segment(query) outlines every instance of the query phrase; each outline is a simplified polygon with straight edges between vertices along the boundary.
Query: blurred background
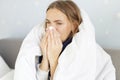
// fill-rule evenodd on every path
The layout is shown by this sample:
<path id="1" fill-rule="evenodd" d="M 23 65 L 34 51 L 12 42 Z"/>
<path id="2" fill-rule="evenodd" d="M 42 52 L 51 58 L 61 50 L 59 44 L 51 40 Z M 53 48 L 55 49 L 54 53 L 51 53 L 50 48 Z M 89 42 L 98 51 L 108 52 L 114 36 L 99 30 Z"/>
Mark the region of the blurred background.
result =
<path id="1" fill-rule="evenodd" d="M 29 31 L 36 25 L 40 23 L 42 23 L 45 18 L 46 13 L 46 9 L 51 2 L 55 0 L 0 0 L 0 39 L 9 37 L 20 38 L 24 38 Z M 94 24 L 96 31 L 96 39 L 99 44 L 105 48 L 109 48 L 120 49 L 120 0 L 74 0 L 78 5 L 79 7 L 85 9 L 88 14 L 89 15 L 91 19 L 93 24 Z"/>
<path id="2" fill-rule="evenodd" d="M 22 41 L 25 37 L 35 25 L 40 24 L 44 21 L 46 13 L 46 10 L 49 4 L 55 0 L 0 0 L 0 56 L 2 56 L 10 68 L 14 69 L 15 62 L 21 45 Z M 96 37 L 97 43 L 98 43 L 110 54 L 114 65 L 116 69 L 117 80 L 120 80 L 120 38 L 120 0 L 73 0 L 79 7 L 85 10 L 88 14 L 95 28 L 96 32 Z M 0 67 L 2 66 L 1 64 Z"/>

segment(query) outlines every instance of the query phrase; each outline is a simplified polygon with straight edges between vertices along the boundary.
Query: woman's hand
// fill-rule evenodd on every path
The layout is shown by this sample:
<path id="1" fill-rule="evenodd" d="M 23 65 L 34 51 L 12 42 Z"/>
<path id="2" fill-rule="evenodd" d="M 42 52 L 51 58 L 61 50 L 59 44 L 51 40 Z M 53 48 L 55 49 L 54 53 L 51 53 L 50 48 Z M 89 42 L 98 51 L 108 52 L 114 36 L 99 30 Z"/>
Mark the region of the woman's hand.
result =
<path id="1" fill-rule="evenodd" d="M 52 78 L 53 80 L 53 76 L 58 63 L 58 58 L 62 50 L 62 42 L 60 38 L 60 34 L 54 29 L 50 29 L 52 30 L 49 30 L 48 41 L 48 45 L 47 52 L 48 58 L 50 65 L 51 80 Z"/>
<path id="2" fill-rule="evenodd" d="M 53 28 L 54 29 L 49 30 L 48 39 L 48 47 L 47 52 L 48 58 L 50 65 L 55 65 L 53 64 L 57 61 L 62 49 L 62 42 L 60 38 L 60 34 Z"/>
<path id="3" fill-rule="evenodd" d="M 41 69 L 45 71 L 48 71 L 49 69 L 49 65 L 47 53 L 47 47 L 48 43 L 47 40 L 48 36 L 48 32 L 46 32 L 46 33 L 41 40 L 40 46 L 42 53 L 43 57 L 40 67 L 39 65 L 40 69 Z"/>
<path id="4" fill-rule="evenodd" d="M 62 42 L 60 38 L 60 34 L 54 29 L 47 29 L 46 32 L 45 36 L 42 38 L 40 46 L 43 56 L 42 62 L 40 66 L 41 69 L 46 71 L 50 69 L 51 73 L 51 78 L 53 78 L 54 72 L 56 68 L 58 60 L 58 58 L 62 50 L 62 45 L 63 47 Z"/>

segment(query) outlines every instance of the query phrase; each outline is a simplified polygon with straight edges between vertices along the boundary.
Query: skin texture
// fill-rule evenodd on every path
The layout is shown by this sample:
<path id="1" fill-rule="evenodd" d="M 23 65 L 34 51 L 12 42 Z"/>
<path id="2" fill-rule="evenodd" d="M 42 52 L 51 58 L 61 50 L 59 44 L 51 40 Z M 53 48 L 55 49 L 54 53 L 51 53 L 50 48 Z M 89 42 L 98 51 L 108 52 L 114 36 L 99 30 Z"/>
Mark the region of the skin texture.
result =
<path id="1" fill-rule="evenodd" d="M 43 56 L 43 58 L 42 62 L 40 66 L 40 69 L 46 71 L 50 70 L 51 75 L 51 79 L 53 79 L 54 73 L 58 63 L 58 59 L 61 51 L 62 51 L 62 45 L 63 47 L 62 42 L 63 42 L 68 38 L 70 33 L 71 33 L 72 29 L 72 25 L 68 19 L 66 15 L 57 9 L 53 8 L 54 9 L 50 9 L 47 11 L 46 18 L 46 33 L 41 40 L 40 48 L 41 48 Z M 52 27 L 54 28 L 49 29 L 49 27 L 53 26 Z"/>

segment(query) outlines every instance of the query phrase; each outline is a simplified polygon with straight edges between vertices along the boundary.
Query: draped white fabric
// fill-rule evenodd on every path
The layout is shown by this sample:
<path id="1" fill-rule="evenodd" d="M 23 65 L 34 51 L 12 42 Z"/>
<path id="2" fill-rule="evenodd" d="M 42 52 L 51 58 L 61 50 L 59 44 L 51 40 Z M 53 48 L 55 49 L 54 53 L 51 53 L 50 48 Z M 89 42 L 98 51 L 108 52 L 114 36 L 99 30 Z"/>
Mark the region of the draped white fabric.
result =
<path id="1" fill-rule="evenodd" d="M 80 25 L 79 28 L 79 32 L 74 36 L 72 41 L 64 50 L 59 58 L 58 63 L 54 76 L 53 80 L 115 80 L 115 70 L 110 57 L 96 42 L 95 37 L 95 31 L 93 26 L 88 16 L 84 10 L 81 10 L 81 13 L 83 21 Z M 37 25 L 37 26 L 32 29 L 32 30 L 27 36 L 23 42 L 18 56 L 17 59 L 15 67 L 15 73 L 14 80 L 41 80 L 40 78 L 38 79 L 36 75 L 37 75 L 37 71 L 36 64 L 37 66 L 36 57 L 37 56 L 43 55 L 42 54 L 39 47 L 41 35 L 44 34 L 44 26 Z"/>

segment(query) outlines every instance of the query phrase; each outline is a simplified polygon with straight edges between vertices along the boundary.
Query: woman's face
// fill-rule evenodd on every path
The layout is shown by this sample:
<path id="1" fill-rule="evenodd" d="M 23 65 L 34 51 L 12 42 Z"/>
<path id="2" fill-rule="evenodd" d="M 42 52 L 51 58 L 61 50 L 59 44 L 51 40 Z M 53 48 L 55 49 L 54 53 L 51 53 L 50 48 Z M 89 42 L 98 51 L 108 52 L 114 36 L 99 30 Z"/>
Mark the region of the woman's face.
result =
<path id="1" fill-rule="evenodd" d="M 47 28 L 51 26 L 52 26 L 57 30 L 60 35 L 60 39 L 61 37 L 62 42 L 66 40 L 71 32 L 72 30 L 72 26 L 66 15 L 59 10 L 54 8 L 53 9 L 49 9 L 46 14 L 46 22 Z"/>

